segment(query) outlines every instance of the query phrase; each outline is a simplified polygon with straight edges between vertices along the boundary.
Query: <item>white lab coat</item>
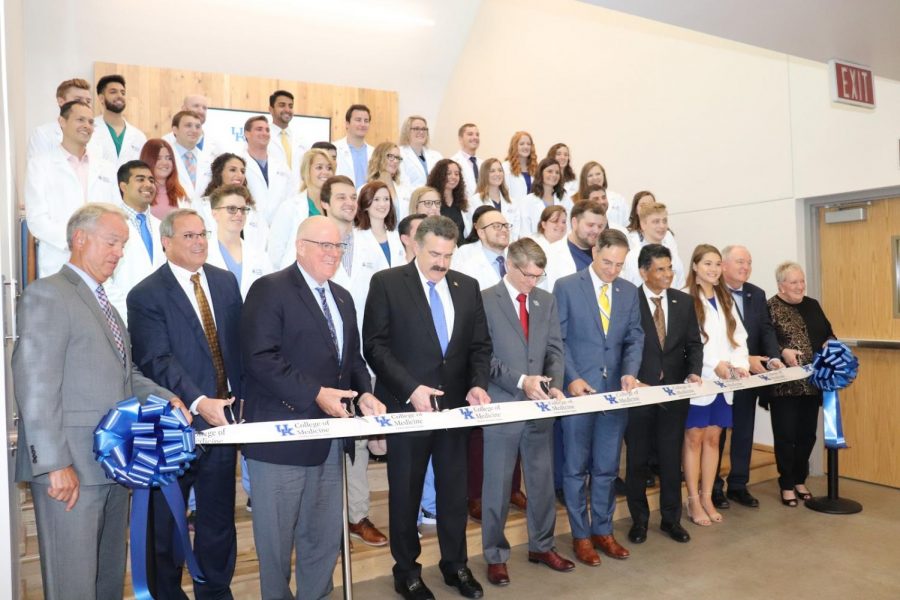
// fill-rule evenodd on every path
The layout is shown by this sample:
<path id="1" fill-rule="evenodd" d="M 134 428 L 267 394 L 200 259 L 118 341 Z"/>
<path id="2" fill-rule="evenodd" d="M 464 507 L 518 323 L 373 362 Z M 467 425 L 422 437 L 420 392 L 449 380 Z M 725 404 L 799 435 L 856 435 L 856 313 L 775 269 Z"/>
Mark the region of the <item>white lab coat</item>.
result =
<path id="1" fill-rule="evenodd" d="M 288 145 L 291 149 L 291 160 L 289 166 L 291 176 L 290 189 L 293 191 L 299 189 L 301 180 L 300 171 L 300 166 L 304 155 L 308 149 L 305 145 L 301 143 L 296 133 L 287 128 Z M 271 135 L 268 147 L 268 154 L 287 164 L 287 157 L 281 141 L 281 128 L 270 122 L 270 129 Z"/>
<path id="2" fill-rule="evenodd" d="M 33 157 L 49 153 L 54 148 L 58 146 L 62 143 L 63 135 L 57 119 L 54 119 L 35 128 L 29 137 L 26 159 L 30 161 Z"/>
<path id="3" fill-rule="evenodd" d="M 438 152 L 427 147 L 423 149 L 423 153 L 428 174 L 422 167 L 422 164 L 415 152 L 410 146 L 401 146 L 400 151 L 403 158 L 401 165 L 401 172 L 406 182 L 414 189 L 426 185 L 427 176 L 431 171 L 436 163 L 442 159 L 442 155 Z"/>
<path id="4" fill-rule="evenodd" d="M 476 192 L 477 183 L 469 156 L 461 150 L 449 157 L 456 162 L 460 167 L 465 185 L 466 193 L 471 203 L 471 199 Z M 476 163 L 480 172 L 481 167 L 483 162 L 481 158 L 476 156 Z"/>
<path id="5" fill-rule="evenodd" d="M 188 198 L 192 204 L 200 199 L 203 195 L 208 185 L 212 178 L 211 166 L 212 158 L 205 150 L 200 150 L 198 146 L 192 150 L 196 157 L 196 184 L 192 183 L 185 165 L 183 155 L 188 150 L 179 146 L 174 140 L 171 144 L 175 155 L 173 159 L 180 183 Z"/>
<path id="6" fill-rule="evenodd" d="M 357 324 L 361 335 L 364 318 L 365 306 L 371 279 L 377 272 L 406 264 L 405 252 L 397 230 L 387 232 L 387 238 L 391 259 L 389 264 L 380 245 L 371 230 L 364 230 L 354 229 L 353 238 L 354 247 L 349 290 L 352 296 L 357 313 Z"/>
<path id="7" fill-rule="evenodd" d="M 125 130 L 120 153 L 117 155 L 114 142 L 102 115 L 97 115 L 94 119 L 94 131 L 88 146 L 94 156 L 101 156 L 118 167 L 131 160 L 138 160 L 142 149 L 147 140 L 146 136 L 142 131 L 126 120 Z"/>
<path id="8" fill-rule="evenodd" d="M 576 264 L 568 245 L 568 236 L 563 238 L 549 245 L 549 249 L 545 251 L 547 256 L 547 265 L 545 271 L 547 276 L 538 286 L 551 293 L 557 280 L 576 272 Z"/>
<path id="9" fill-rule="evenodd" d="M 491 262 L 485 254 L 482 242 L 478 241 L 460 247 L 454 252 L 451 264 L 451 268 L 476 279 L 481 289 L 484 290 L 499 283 L 501 279 L 498 271 L 496 262 Z M 505 257 L 506 252 L 502 253 Z"/>
<path id="10" fill-rule="evenodd" d="M 267 249 L 269 258 L 276 269 L 284 268 L 296 261 L 296 236 L 298 227 L 309 215 L 308 195 L 306 191 L 295 195 L 282 203 L 278 208 L 270 228 Z"/>
<path id="11" fill-rule="evenodd" d="M 243 233 L 243 238 L 246 243 L 253 246 L 261 251 L 265 251 L 269 236 L 269 228 L 259 211 L 254 208 L 247 215 L 245 222 Z M 206 225 L 206 229 L 212 233 L 217 232 L 217 223 L 213 216 L 209 197 L 205 196 L 193 203 L 192 208 L 198 212 Z"/>
<path id="12" fill-rule="evenodd" d="M 201 139 L 204 154 L 205 152 L 211 162 L 222 153 L 229 152 L 238 153 L 242 144 L 235 142 L 229 143 L 214 136 L 208 134 L 205 132 Z M 169 143 L 174 148 L 176 143 L 174 135 L 171 131 L 162 136 L 162 139 Z"/>
<path id="13" fill-rule="evenodd" d="M 630 231 L 626 233 L 629 244 L 629 249 L 622 272 L 621 277 L 638 286 L 642 285 L 643 281 L 639 271 L 638 260 L 641 249 L 649 242 L 642 239 L 640 233 L 635 231 Z M 677 290 L 684 287 L 686 280 L 686 273 L 684 264 L 678 254 L 678 248 L 674 238 L 669 230 L 662 240 L 662 245 L 669 249 L 672 255 L 672 265 L 674 276 L 672 287 Z"/>
<path id="14" fill-rule="evenodd" d="M 523 217 L 522 203 L 518 202 L 501 200 L 500 205 L 500 212 L 512 226 L 510 233 L 510 243 L 526 235 L 531 232 L 523 229 L 522 221 Z M 476 193 L 469 198 L 469 207 L 467 211 L 463 213 L 463 217 L 466 227 L 465 235 L 469 234 L 473 226 L 472 220 L 474 216 L 474 212 L 480 207 L 486 205 L 493 206 L 493 202 L 489 199 L 486 200 L 482 199 L 481 195 Z M 527 230 L 527 222 L 524 226 Z"/>
<path id="15" fill-rule="evenodd" d="M 577 193 L 579 185 L 579 181 L 577 177 L 576 179 L 569 181 L 564 183 L 564 189 L 566 194 L 569 198 L 573 198 L 576 193 Z"/>
<path id="16" fill-rule="evenodd" d="M 59 145 L 46 154 L 35 156 L 27 165 L 24 197 L 28 229 L 39 242 L 38 253 L 38 278 L 56 273 L 68 260 L 70 255 L 66 237 L 66 228 L 68 220 L 77 209 L 87 202 L 106 202 L 118 205 L 122 200 L 117 186 L 115 166 L 99 157 L 89 156 L 88 192 L 86 198 L 79 179 L 67 161 L 67 152 Z"/>
<path id="17" fill-rule="evenodd" d="M 242 247 L 242 275 L 239 284 L 241 295 L 244 300 L 251 286 L 257 279 L 274 271 L 272 264 L 265 252 L 259 248 L 244 241 Z M 220 247 L 218 237 L 214 234 L 209 238 L 207 263 L 227 270 L 227 266 Z"/>
<path id="18" fill-rule="evenodd" d="M 350 148 L 346 136 L 334 142 L 337 153 L 337 162 L 335 174 L 346 176 L 353 180 L 357 188 L 361 188 L 367 181 L 359 182 L 355 181 L 355 171 Z M 366 164 L 367 166 L 375 148 L 366 142 Z"/>
<path id="19" fill-rule="evenodd" d="M 398 224 L 401 219 L 409 215 L 409 204 L 412 193 L 416 187 L 411 186 L 402 174 L 398 181 L 393 182 L 396 194 L 396 198 L 392 198 L 394 204 L 394 208 Z"/>
<path id="20" fill-rule="evenodd" d="M 124 249 L 123 254 L 112 276 L 104 285 L 110 302 L 118 311 L 127 326 L 127 313 L 126 298 L 128 293 L 141 281 L 167 261 L 161 242 L 160 233 L 160 220 L 149 213 L 147 222 L 152 241 L 153 253 L 153 260 L 149 255 L 140 233 L 137 222 L 128 217 L 129 237 Z"/>
<path id="21" fill-rule="evenodd" d="M 289 167 L 283 158 L 283 152 L 281 157 L 269 154 L 267 166 L 268 174 L 268 185 L 258 163 L 249 154 L 246 149 L 240 154 L 246 162 L 246 184 L 256 204 L 256 208 L 268 225 L 271 225 L 278 208 L 289 196 L 293 189 L 291 181 L 292 177 Z"/>
<path id="22" fill-rule="evenodd" d="M 510 196 L 511 200 L 520 200 L 525 198 L 530 193 L 524 177 L 522 174 L 515 176 L 512 173 L 510 165 L 508 161 L 504 161 L 502 164 L 505 176 L 505 180 Z M 532 176 L 532 183 L 534 178 Z"/>
<path id="23" fill-rule="evenodd" d="M 631 206 L 624 196 L 607 188 L 606 193 L 608 201 L 607 218 L 610 224 L 614 224 L 618 225 L 622 228 L 628 227 Z"/>
<path id="24" fill-rule="evenodd" d="M 543 200 L 531 192 L 519 201 L 521 208 L 521 230 L 519 233 L 521 237 L 537 232 L 538 227 L 541 215 L 546 206 Z M 571 229 L 571 222 L 569 218 L 573 206 L 573 202 L 569 196 L 564 194 L 563 199 L 558 201 L 554 196 L 555 204 L 562 206 L 566 211 L 566 221 L 568 224 L 567 229 Z"/>
<path id="25" fill-rule="evenodd" d="M 732 347 L 727 335 L 727 326 L 724 312 L 713 308 L 709 301 L 704 299 L 702 303 L 704 307 L 705 317 L 704 329 L 709 338 L 704 345 L 702 370 L 701 377 L 705 380 L 713 381 L 719 379 L 715 372 L 715 368 L 720 361 L 730 362 L 734 367 L 749 369 L 747 334 L 737 310 L 736 305 L 732 302 L 732 314 L 736 323 L 734 335 L 738 347 Z M 700 406 L 709 405 L 714 401 L 716 394 L 690 398 L 690 404 Z M 728 404 L 733 404 L 733 392 L 724 392 L 725 399 Z"/>

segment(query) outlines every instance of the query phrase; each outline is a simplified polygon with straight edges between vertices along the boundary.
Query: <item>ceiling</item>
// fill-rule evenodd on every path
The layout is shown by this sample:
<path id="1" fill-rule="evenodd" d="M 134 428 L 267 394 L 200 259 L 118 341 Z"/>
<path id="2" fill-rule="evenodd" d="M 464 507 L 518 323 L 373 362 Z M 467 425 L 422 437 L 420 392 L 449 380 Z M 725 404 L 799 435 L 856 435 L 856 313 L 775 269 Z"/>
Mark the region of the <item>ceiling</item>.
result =
<path id="1" fill-rule="evenodd" d="M 759 0 L 752 2 L 745 0 L 581 0 L 587 3 L 704 33 L 820 62 L 836 58 L 869 66 L 876 76 L 900 81 L 900 37 L 896 32 L 900 19 L 900 0 Z"/>

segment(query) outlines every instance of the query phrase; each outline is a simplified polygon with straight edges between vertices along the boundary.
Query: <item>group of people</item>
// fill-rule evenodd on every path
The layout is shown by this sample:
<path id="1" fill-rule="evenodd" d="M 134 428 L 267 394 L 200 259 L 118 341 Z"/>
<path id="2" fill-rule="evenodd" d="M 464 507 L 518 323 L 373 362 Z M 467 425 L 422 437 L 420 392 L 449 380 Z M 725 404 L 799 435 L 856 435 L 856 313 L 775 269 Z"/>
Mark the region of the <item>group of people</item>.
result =
<path id="1" fill-rule="evenodd" d="M 602 164 L 588 161 L 576 177 L 567 145 L 555 143 L 541 161 L 528 132 L 513 135 L 506 160 L 478 158 L 479 128 L 470 122 L 459 128 L 460 151 L 448 160 L 430 148 L 427 121 L 416 115 L 405 120 L 398 143 L 367 144 L 371 112 L 361 104 L 346 110 L 346 138 L 303 146 L 290 129 L 294 95 L 282 89 L 271 94 L 268 114 L 246 120 L 244 148 L 230 149 L 202 130 L 209 99 L 192 94 L 172 119 L 172 134 L 150 140 L 124 119 L 126 81 L 116 74 L 101 78 L 95 89 L 103 114 L 94 116 L 90 86 L 81 79 L 65 80 L 57 91 L 60 117 L 34 131 L 30 140 L 25 198 L 28 227 L 38 241 L 38 280 L 28 285 L 18 311 L 21 334 L 13 354 L 14 384 L 21 417 L 17 477 L 33 486 L 45 598 L 122 597 L 128 492 L 106 480 L 92 453 L 92 429 L 119 399 L 152 394 L 168 399 L 199 430 L 234 423 L 422 412 L 521 400 L 549 400 L 656 385 L 732 378 L 810 362 L 815 351 L 834 335 L 817 302 L 806 296 L 802 267 L 786 262 L 776 273 L 779 293 L 767 301 L 763 290 L 748 283 L 753 263 L 746 247 L 697 245 L 687 265 L 680 260 L 664 204 L 643 190 L 630 203 L 610 190 Z M 350 535 L 368 545 L 391 545 L 395 590 L 405 598 L 433 598 L 420 573 L 420 522 L 436 522 L 443 581 L 471 599 L 484 593 L 467 564 L 466 519 L 480 519 L 488 582 L 507 586 L 510 545 L 503 532 L 511 505 L 526 512 L 530 561 L 564 573 L 576 568 L 553 544 L 557 496 L 566 507 L 573 538 L 572 557 L 588 567 L 630 555 L 613 535 L 616 483 L 624 440 L 631 543 L 646 541 L 650 514 L 646 491 L 652 464 L 659 472 L 661 530 L 679 543 L 691 540 L 681 523 L 681 474 L 687 484 L 687 518 L 699 527 L 720 521 L 729 501 L 759 506 L 747 488 L 758 389 L 615 411 L 484 427 L 393 434 L 386 437 L 389 492 L 388 536 L 370 521 L 367 469 L 371 439 L 247 444 L 240 451 L 264 598 L 320 598 L 328 595 L 341 542 L 341 470 L 348 469 Z M 205 580 L 193 584 L 196 598 L 229 597 L 236 556 L 234 479 L 239 460 L 234 445 L 204 446 L 178 485 L 195 499 L 194 548 Z M 805 486 L 819 397 L 805 381 L 774 386 L 770 402 L 783 503 L 792 507 L 810 494 Z M 159 491 L 154 491 L 148 559 L 155 598 L 184 598 L 173 518 Z M 733 428 L 727 492 L 718 474 L 725 429 Z"/>

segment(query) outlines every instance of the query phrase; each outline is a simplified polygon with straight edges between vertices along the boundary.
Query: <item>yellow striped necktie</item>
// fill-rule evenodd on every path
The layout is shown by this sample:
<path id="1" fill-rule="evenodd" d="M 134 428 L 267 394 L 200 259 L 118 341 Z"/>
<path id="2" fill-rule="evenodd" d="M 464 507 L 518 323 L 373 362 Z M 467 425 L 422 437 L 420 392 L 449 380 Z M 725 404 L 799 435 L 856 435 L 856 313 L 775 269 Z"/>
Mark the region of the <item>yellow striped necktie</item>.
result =
<path id="1" fill-rule="evenodd" d="M 604 283 L 601 287 L 598 299 L 601 323 L 605 334 L 608 332 L 609 326 L 611 306 L 609 297 L 607 294 L 609 284 Z"/>
<path id="2" fill-rule="evenodd" d="M 292 166 L 292 154 L 290 142 L 287 130 L 283 129 L 280 135 L 281 139 L 281 143 L 285 153 L 288 166 L 290 169 Z"/>

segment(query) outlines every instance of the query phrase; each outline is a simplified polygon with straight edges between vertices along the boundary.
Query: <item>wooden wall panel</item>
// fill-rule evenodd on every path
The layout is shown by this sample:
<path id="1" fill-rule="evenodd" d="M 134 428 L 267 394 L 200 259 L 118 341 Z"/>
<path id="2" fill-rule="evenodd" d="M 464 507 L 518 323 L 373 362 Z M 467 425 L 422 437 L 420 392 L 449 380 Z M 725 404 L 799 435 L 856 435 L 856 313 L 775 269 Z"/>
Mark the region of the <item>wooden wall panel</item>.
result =
<path id="1" fill-rule="evenodd" d="M 200 92 L 211 99 L 210 106 L 246 110 L 257 110 L 266 115 L 268 111 L 268 95 L 276 89 L 288 89 L 295 97 L 294 113 L 332 118 L 332 140 L 346 136 L 344 118 L 347 107 L 354 103 L 365 103 L 372 112 L 372 122 L 367 141 L 374 145 L 386 140 L 397 141 L 399 136 L 398 96 L 397 92 L 266 78 L 161 68 L 155 67 L 96 62 L 94 66 L 95 81 L 105 75 L 117 73 L 126 78 L 128 104 L 125 117 L 147 134 L 148 138 L 158 137 L 170 131 L 171 116 L 180 109 L 184 96 Z"/>

